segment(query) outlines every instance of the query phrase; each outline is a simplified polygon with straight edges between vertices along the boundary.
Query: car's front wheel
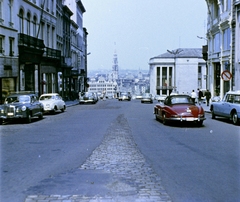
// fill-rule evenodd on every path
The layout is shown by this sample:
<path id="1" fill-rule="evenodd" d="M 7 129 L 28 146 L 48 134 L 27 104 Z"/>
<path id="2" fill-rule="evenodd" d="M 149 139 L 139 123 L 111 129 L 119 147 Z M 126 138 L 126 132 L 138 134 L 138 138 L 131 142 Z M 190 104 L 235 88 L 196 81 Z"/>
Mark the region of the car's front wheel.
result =
<path id="1" fill-rule="evenodd" d="M 0 119 L 0 125 L 4 124 L 3 123 L 3 119 Z"/>
<path id="2" fill-rule="evenodd" d="M 26 123 L 31 123 L 31 115 L 29 111 L 26 118 Z"/>
<path id="3" fill-rule="evenodd" d="M 236 111 L 232 113 L 232 120 L 234 125 L 237 125 L 239 121 L 238 119 L 237 112 Z"/>
<path id="4" fill-rule="evenodd" d="M 43 114 L 42 111 L 38 117 L 39 119 L 43 119 Z"/>
<path id="5" fill-rule="evenodd" d="M 216 117 L 214 113 L 214 112 L 213 108 L 211 111 L 212 119 L 215 119 Z"/>

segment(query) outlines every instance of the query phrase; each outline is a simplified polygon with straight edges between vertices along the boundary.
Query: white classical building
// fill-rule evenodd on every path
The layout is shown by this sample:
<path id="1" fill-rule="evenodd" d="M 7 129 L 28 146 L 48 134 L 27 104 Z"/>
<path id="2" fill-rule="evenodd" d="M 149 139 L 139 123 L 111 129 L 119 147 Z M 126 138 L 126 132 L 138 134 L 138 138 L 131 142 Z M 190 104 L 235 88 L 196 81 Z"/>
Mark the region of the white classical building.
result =
<path id="1" fill-rule="evenodd" d="M 203 61 L 202 54 L 202 48 L 182 48 L 184 49 L 179 49 L 167 52 L 157 56 L 150 59 L 149 63 L 150 71 L 150 92 L 154 95 L 168 95 L 175 91 L 179 93 L 189 93 L 193 90 L 197 90 L 198 88 L 203 89 L 207 89 L 206 82 L 206 63 L 204 59 Z M 178 54 L 172 54 L 176 52 Z"/>
<path id="2" fill-rule="evenodd" d="M 114 95 L 116 92 L 118 87 L 117 86 L 117 82 L 112 80 L 106 80 L 104 77 L 100 76 L 97 81 L 90 81 L 88 82 L 89 86 L 88 91 L 90 92 L 105 93 L 106 95 L 110 94 Z"/>

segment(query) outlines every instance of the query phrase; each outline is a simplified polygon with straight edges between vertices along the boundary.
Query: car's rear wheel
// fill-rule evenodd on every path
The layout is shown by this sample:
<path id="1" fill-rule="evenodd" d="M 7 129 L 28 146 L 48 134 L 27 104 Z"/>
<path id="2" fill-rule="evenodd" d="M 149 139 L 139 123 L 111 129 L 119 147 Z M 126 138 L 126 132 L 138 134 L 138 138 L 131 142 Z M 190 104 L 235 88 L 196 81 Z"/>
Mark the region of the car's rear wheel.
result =
<path id="1" fill-rule="evenodd" d="M 236 111 L 232 113 L 232 120 L 234 125 L 237 125 L 239 121 L 237 116 L 237 112 Z"/>

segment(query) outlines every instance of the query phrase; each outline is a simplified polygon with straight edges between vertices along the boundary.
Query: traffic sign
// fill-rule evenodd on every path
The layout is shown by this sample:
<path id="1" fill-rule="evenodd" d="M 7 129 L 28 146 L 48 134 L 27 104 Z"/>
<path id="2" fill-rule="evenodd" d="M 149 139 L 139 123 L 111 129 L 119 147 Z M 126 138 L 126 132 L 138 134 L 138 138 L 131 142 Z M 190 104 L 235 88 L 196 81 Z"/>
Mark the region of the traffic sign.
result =
<path id="1" fill-rule="evenodd" d="M 224 81 L 228 81 L 231 80 L 232 76 L 231 72 L 227 70 L 226 70 L 222 72 L 221 77 Z"/>

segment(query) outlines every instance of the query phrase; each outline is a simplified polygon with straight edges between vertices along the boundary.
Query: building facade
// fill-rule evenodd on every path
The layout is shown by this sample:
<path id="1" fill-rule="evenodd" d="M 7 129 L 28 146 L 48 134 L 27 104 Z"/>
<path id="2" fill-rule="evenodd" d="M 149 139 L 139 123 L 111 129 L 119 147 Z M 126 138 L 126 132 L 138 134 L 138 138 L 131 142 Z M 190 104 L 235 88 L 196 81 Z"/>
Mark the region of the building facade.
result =
<path id="1" fill-rule="evenodd" d="M 38 0 L 40 1 L 32 0 L 27 1 L 23 0 L 5 0 L 0 2 L 0 102 L 2 103 L 5 97 L 12 92 L 19 91 L 30 91 L 37 94 L 58 92 L 64 97 L 71 97 L 73 91 L 77 94 L 80 88 L 79 81 L 80 73 L 82 68 L 86 73 L 86 62 L 82 62 L 83 54 L 83 48 L 86 52 L 86 33 L 82 26 L 82 16 L 85 10 L 80 0 L 73 2 L 78 14 L 78 22 L 71 19 L 73 13 L 67 5 L 63 4 L 63 0 L 52 0 L 52 1 Z M 71 70 L 77 70 L 77 78 L 75 78 L 75 72 Z M 74 38 L 76 32 L 78 37 Z"/>
<path id="2" fill-rule="evenodd" d="M 240 5 L 240 0 L 205 0 L 208 8 L 207 34 L 208 48 L 208 81 L 210 90 L 213 95 L 220 95 L 222 98 L 226 92 L 230 90 L 240 90 L 240 53 L 239 49 L 240 37 L 240 19 L 239 15 Z"/>
<path id="3" fill-rule="evenodd" d="M 102 76 L 101 76 L 97 78 L 99 79 L 97 80 L 89 81 L 89 86 L 88 91 L 91 92 L 101 93 L 102 95 L 102 93 L 108 95 L 115 95 L 115 94 L 117 91 L 117 82 L 112 80 L 106 80 L 106 78 Z"/>
<path id="4" fill-rule="evenodd" d="M 172 92 L 189 94 L 192 90 L 196 90 L 197 88 L 202 89 L 206 89 L 206 79 L 207 75 L 206 68 L 206 63 L 202 57 L 202 48 L 186 48 L 184 49 L 178 49 L 171 52 L 169 51 L 158 56 L 151 58 L 149 62 L 150 70 L 150 93 L 154 95 L 170 95 Z M 173 55 L 172 52 L 176 52 L 179 54 Z"/>

